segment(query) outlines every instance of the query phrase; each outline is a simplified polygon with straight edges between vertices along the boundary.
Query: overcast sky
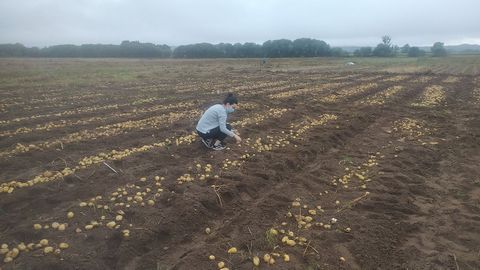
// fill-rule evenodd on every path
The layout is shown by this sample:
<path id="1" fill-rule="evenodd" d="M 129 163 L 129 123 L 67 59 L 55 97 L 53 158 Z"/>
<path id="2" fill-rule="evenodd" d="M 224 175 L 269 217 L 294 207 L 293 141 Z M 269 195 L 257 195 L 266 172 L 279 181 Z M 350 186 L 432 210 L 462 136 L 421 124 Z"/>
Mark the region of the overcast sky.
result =
<path id="1" fill-rule="evenodd" d="M 201 42 L 217 43 L 222 42 L 251 42 L 262 43 L 267 40 L 285 38 L 293 40 L 302 37 L 321 39 L 333 46 L 375 46 L 384 34 L 391 35 L 393 44 L 431 45 L 436 41 L 441 41 L 447 44 L 475 43 L 480 45 L 480 0 L 303 0 L 172 0 L 168 1 L 156 0 L 0 0 L 0 43 L 10 43 L 19 42 L 27 46 L 44 46 L 60 44 L 74 44 L 93 43 L 118 44 L 123 40 L 135 40 L 175 46 Z"/>

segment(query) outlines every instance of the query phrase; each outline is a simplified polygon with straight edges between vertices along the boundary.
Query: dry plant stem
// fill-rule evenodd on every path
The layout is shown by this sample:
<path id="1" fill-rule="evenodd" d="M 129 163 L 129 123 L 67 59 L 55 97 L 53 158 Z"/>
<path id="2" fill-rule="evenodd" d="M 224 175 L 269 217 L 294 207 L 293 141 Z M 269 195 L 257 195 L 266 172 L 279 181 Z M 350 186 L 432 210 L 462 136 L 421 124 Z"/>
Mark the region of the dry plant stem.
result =
<path id="1" fill-rule="evenodd" d="M 309 248 L 310 248 L 316 252 L 318 254 L 319 254 L 318 250 L 317 250 L 313 247 L 310 245 L 311 241 L 311 239 L 307 244 L 305 249 L 303 253 L 303 256 L 304 258 L 308 249 Z"/>
<path id="2" fill-rule="evenodd" d="M 336 213 L 338 213 L 346 209 L 351 207 L 351 206 L 359 201 L 364 198 L 368 196 L 369 193 L 366 193 L 361 196 L 349 202 L 343 207 L 336 211 Z"/>
<path id="3" fill-rule="evenodd" d="M 456 256 L 453 252 L 452 256 L 453 254 L 454 261 L 456 266 L 456 270 L 459 270 L 459 267 Z"/>
<path id="4" fill-rule="evenodd" d="M 102 163 L 105 165 L 111 170 L 117 174 L 118 174 L 118 172 L 105 162 Z"/>
<path id="5" fill-rule="evenodd" d="M 212 187 L 214 191 L 218 198 L 220 206 L 223 208 L 223 201 L 219 193 L 217 192 L 219 191 L 221 187 L 214 185 Z"/>

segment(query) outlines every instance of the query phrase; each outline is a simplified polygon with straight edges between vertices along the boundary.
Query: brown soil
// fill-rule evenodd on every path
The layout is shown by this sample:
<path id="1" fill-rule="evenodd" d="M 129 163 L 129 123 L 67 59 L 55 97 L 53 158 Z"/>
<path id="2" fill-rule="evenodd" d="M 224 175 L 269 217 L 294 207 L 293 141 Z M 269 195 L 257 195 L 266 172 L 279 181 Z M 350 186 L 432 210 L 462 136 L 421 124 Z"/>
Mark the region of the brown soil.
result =
<path id="1" fill-rule="evenodd" d="M 193 108 L 201 110 L 220 100 L 230 88 L 241 94 L 240 104 L 247 103 L 257 107 L 236 110 L 229 122 L 252 118 L 259 112 L 267 117 L 239 128 L 243 138 L 285 138 L 290 144 L 262 152 L 247 143 L 238 145 L 231 141 L 225 151 L 209 151 L 198 141 L 156 147 L 121 159 L 106 161 L 117 173 L 101 163 L 89 166 L 61 179 L 15 190 L 10 194 L 0 192 L 0 244 L 5 243 L 11 248 L 20 243 L 36 243 L 45 238 L 54 249 L 63 241 L 70 245 L 58 255 L 44 253 L 42 248 L 20 253 L 11 263 L 0 262 L 0 269 L 216 269 L 222 260 L 229 269 L 253 269 L 252 256 L 261 257 L 260 269 L 480 269 L 480 102 L 473 96 L 474 77 L 462 76 L 454 83 L 442 82 L 448 75 L 295 71 L 258 70 L 243 63 L 237 68 L 231 63 L 226 64 L 212 61 L 182 71 L 189 63 L 163 63 L 181 74 L 143 79 L 136 83 L 118 82 L 99 85 L 80 86 L 74 91 L 77 96 L 86 90 L 103 95 L 80 100 L 72 100 L 72 89 L 53 88 L 55 92 L 45 91 L 45 101 L 33 103 L 31 96 L 42 93 L 42 87 L 22 87 L 21 83 L 1 90 L 5 109 L 0 120 L 112 104 L 127 104 L 118 109 L 111 108 L 59 117 L 53 116 L 0 125 L 0 132 L 62 119 L 76 120 L 103 115 L 109 119 L 77 126 L 0 138 L 1 150 L 10 149 L 15 143 L 37 143 L 82 130 L 91 130 L 101 125 L 141 119 L 174 111 L 185 112 L 182 108 L 116 118 L 114 114 L 161 104 L 192 102 Z M 12 180 L 27 181 L 46 171 L 59 171 L 66 167 L 73 167 L 84 157 L 156 143 L 172 136 L 178 137 L 188 134 L 194 129 L 196 120 L 186 117 L 158 128 L 133 129 L 119 135 L 81 141 L 54 148 L 14 155 L 0 159 L 0 182 L 6 183 Z M 131 207 L 115 206 L 115 202 L 126 201 L 124 197 L 110 201 L 113 191 L 134 183 L 127 196 L 150 189 L 144 197 L 154 199 L 154 206 L 131 203 Z M 445 91 L 445 99 L 434 107 L 412 107 L 428 85 L 441 85 Z M 292 129 L 291 124 L 301 124 L 307 117 L 318 119 L 324 114 L 336 115 L 337 119 L 313 126 L 296 138 L 287 135 Z M 386 104 L 369 104 L 360 103 L 392 86 L 404 86 L 400 92 L 386 99 Z M 321 99 L 350 87 L 356 88 L 374 81 L 376 86 L 352 95 L 342 96 L 332 103 Z M 414 119 L 421 134 L 394 128 L 405 119 Z M 50 229 L 34 230 L 33 224 L 49 224 L 53 222 L 69 223 L 65 231 Z M 105 224 L 115 218 L 118 209 L 125 213 L 118 229 L 108 229 Z M 292 231 L 297 245 L 290 247 L 282 243 L 282 230 Z M 78 205 L 96 196 L 103 196 L 95 203 L 109 206 L 108 210 Z M 354 175 L 345 185 L 336 181 L 353 170 L 365 173 L 366 181 Z M 197 164 L 212 166 L 211 176 L 204 180 L 199 179 Z M 289 214 L 312 217 L 311 228 L 299 227 L 299 222 Z M 281 98 L 272 98 L 268 96 L 308 87 L 312 89 Z M 290 109 L 279 117 L 268 116 L 269 108 Z M 189 172 L 196 180 L 180 184 L 177 178 Z M 262 258 L 267 253 L 272 254 L 275 264 L 268 267 Z M 156 96 L 161 99 L 136 105 L 132 101 Z M 91 230 L 84 229 L 93 219 L 104 224 Z M 224 167 L 224 160 L 242 161 L 239 166 Z M 290 263 L 272 253 L 289 254 Z M 399 75 L 409 76 L 397 81 L 384 81 Z M 239 249 L 235 255 L 226 253 L 231 246 Z M 241 159 L 247 149 L 256 156 Z M 156 187 L 154 176 L 164 177 Z M 66 217 L 68 211 L 76 213 L 72 220 Z M 271 228 L 279 230 L 278 236 L 268 232 Z M 49 93 L 60 99 L 49 102 Z M 125 229 L 130 231 L 128 238 L 121 233 Z M 295 201 L 300 201 L 300 207 L 292 206 Z M 208 255 L 215 255 L 216 260 L 210 261 Z M 13 99 L 24 105 L 12 105 Z M 307 213 L 315 208 L 316 214 Z"/>

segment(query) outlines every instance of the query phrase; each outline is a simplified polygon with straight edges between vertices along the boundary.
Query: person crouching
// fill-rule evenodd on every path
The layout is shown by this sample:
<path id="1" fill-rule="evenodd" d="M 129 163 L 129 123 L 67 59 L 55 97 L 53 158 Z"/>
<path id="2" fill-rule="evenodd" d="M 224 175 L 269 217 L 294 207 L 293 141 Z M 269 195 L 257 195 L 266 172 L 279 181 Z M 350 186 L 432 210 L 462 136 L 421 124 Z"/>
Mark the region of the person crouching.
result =
<path id="1" fill-rule="evenodd" d="M 214 150 L 222 150 L 226 148 L 224 141 L 227 137 L 231 137 L 235 138 L 236 142 L 240 144 L 241 140 L 238 132 L 231 127 L 227 122 L 228 115 L 234 112 L 238 104 L 238 100 L 233 93 L 229 93 L 222 103 L 224 104 L 217 104 L 212 106 L 205 111 L 201 117 L 196 127 L 197 132 L 205 146 Z"/>

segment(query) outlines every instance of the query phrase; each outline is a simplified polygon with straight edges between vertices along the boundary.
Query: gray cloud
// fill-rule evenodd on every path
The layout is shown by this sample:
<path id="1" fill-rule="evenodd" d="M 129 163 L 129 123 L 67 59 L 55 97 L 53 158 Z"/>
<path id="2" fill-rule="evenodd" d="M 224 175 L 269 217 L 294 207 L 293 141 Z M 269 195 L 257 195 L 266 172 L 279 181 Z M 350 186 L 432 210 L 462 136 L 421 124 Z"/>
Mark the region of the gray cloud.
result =
<path id="1" fill-rule="evenodd" d="M 173 45 L 201 42 L 255 42 L 260 43 L 269 39 L 309 37 L 325 40 L 333 46 L 354 45 L 376 45 L 380 40 L 380 36 L 387 34 L 391 35 L 395 44 L 430 45 L 436 41 L 442 41 L 448 44 L 456 44 L 465 42 L 480 43 L 480 17 L 477 13 L 480 8 L 480 1 L 474 0 L 440 1 L 436 0 L 407 0 L 399 1 L 365 0 L 334 0 L 328 1 L 294 0 L 206 0 L 202 1 L 188 0 L 165 1 L 143 0 L 22 0 L 1 0 L 0 5 L 0 43 L 20 42 L 28 46 L 44 46 L 56 44 L 107 43 L 119 44 L 123 40 L 134 40 Z"/>

